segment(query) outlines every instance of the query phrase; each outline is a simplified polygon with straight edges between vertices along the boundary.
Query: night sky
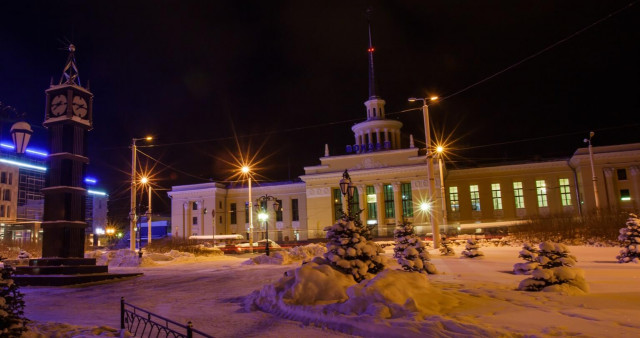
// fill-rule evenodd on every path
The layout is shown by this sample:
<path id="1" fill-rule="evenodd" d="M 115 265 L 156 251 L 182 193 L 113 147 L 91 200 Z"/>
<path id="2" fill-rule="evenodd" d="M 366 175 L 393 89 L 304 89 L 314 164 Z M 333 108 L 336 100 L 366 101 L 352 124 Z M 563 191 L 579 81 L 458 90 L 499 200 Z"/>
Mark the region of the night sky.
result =
<path id="1" fill-rule="evenodd" d="M 110 193 L 112 215 L 127 215 L 131 150 L 129 146 L 133 137 L 155 136 L 154 147 L 140 149 L 163 163 L 157 164 L 142 157 L 142 167 L 153 168 L 158 187 L 228 180 L 232 167 L 226 163 L 240 148 L 265 159 L 259 167 L 264 181 L 294 180 L 303 173 L 303 166 L 317 165 L 327 142 L 332 155 L 345 154 L 345 145 L 353 143 L 352 125 L 366 118 L 363 102 L 367 100 L 367 8 L 371 7 L 375 65 L 380 97 L 386 100 L 387 117 L 402 120 L 405 144 L 412 133 L 418 146 L 425 147 L 422 116 L 419 110 L 398 113 L 420 105 L 407 102 L 408 97 L 437 95 L 444 99 L 430 107 L 433 130 L 451 141 L 448 166 L 469 167 L 485 164 L 551 159 L 570 156 L 592 129 L 594 146 L 638 142 L 640 94 L 640 3 L 624 1 L 329 1 L 13 1 L 0 3 L 0 101 L 25 113 L 36 132 L 31 146 L 45 149 L 44 94 L 52 77 L 57 84 L 67 57 L 66 43 L 75 43 L 81 82 L 94 93 L 94 130 L 89 133 L 90 174 L 99 178 L 101 188 Z M 154 204 L 155 211 L 168 212 L 169 204 L 164 191 Z M 3 118 L 2 139 L 7 141 L 11 118 Z M 506 69 L 497 76 L 472 86 Z"/>

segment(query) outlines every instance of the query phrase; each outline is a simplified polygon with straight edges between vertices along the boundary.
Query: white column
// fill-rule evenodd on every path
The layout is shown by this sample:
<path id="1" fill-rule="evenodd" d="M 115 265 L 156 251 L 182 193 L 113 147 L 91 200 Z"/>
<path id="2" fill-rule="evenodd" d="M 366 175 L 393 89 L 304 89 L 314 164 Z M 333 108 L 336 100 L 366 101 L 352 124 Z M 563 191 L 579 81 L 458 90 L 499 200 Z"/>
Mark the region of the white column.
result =
<path id="1" fill-rule="evenodd" d="M 381 143 L 382 143 L 380 137 L 380 129 L 378 128 L 377 127 L 375 131 L 376 133 L 376 142 L 375 140 L 374 144 Z"/>
<path id="2" fill-rule="evenodd" d="M 384 204 L 383 183 L 375 183 L 374 186 L 377 201 L 376 206 L 377 211 L 378 233 L 379 237 L 381 235 L 386 236 L 386 227 L 387 227 L 385 214 L 384 211 Z"/>
<path id="3" fill-rule="evenodd" d="M 402 205 L 401 186 L 400 182 L 393 182 L 392 185 L 394 196 L 394 211 L 396 222 L 396 226 L 397 226 L 401 224 L 403 219 L 402 214 Z"/>
<path id="4" fill-rule="evenodd" d="M 631 176 L 631 197 L 635 206 L 635 210 L 640 210 L 640 167 L 636 166 L 631 166 L 629 169 Z"/>

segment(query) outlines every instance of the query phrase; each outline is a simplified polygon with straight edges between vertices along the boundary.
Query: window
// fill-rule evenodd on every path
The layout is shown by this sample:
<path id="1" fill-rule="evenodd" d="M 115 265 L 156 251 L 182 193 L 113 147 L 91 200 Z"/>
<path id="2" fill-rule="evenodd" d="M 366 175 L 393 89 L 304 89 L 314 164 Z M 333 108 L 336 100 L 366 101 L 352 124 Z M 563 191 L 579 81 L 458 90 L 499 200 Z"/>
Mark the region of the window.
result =
<path id="1" fill-rule="evenodd" d="M 6 206 L 6 212 L 5 217 L 10 218 L 11 216 L 11 210 L 10 206 Z"/>
<path id="2" fill-rule="evenodd" d="M 538 202 L 538 206 L 541 207 L 548 207 L 547 197 L 546 182 L 543 180 L 536 180 L 536 189 Z"/>
<path id="3" fill-rule="evenodd" d="M 198 223 L 198 218 L 199 217 L 196 216 L 192 217 L 192 223 L 193 225 L 197 225 Z"/>
<path id="4" fill-rule="evenodd" d="M 5 172 L 1 172 L 0 175 L 0 183 L 5 184 L 7 183 L 7 173 Z"/>
<path id="5" fill-rule="evenodd" d="M 342 204 L 342 195 L 340 189 L 335 189 L 334 187 L 333 191 L 333 195 L 334 215 L 334 221 L 340 219 L 342 215 L 341 216 Z"/>
<path id="6" fill-rule="evenodd" d="M 11 191 L 10 189 L 6 189 L 4 190 L 3 191 L 3 200 L 6 201 L 11 201 Z"/>
<path id="7" fill-rule="evenodd" d="M 525 208 L 524 199 L 523 186 L 522 182 L 513 182 L 513 187 L 514 191 L 515 201 L 516 208 L 521 208 L 519 209 Z"/>
<path id="8" fill-rule="evenodd" d="M 198 210 L 198 204 L 197 202 L 193 202 L 192 205 L 192 210 Z"/>
<path id="9" fill-rule="evenodd" d="M 230 224 L 237 224 L 237 207 L 236 203 L 231 203 L 230 206 Z"/>
<path id="10" fill-rule="evenodd" d="M 219 216 L 219 224 L 222 224 L 222 216 Z"/>
<path id="11" fill-rule="evenodd" d="M 250 214 L 249 207 L 249 202 L 245 202 L 245 223 L 249 223 Z"/>
<path id="12" fill-rule="evenodd" d="M 495 183 L 491 184 L 492 193 L 493 207 L 494 210 L 502 210 L 501 188 L 499 183 Z"/>
<path id="13" fill-rule="evenodd" d="M 5 205 L 0 205 L 0 217 L 5 217 Z"/>
<path id="14" fill-rule="evenodd" d="M 223 202 L 219 201 L 219 209 L 222 209 L 222 203 Z"/>
<path id="15" fill-rule="evenodd" d="M 627 176 L 626 169 L 617 169 L 617 177 L 619 181 L 627 180 Z"/>
<path id="16" fill-rule="evenodd" d="M 413 207 L 412 196 L 411 183 L 402 183 L 401 187 L 402 209 L 403 215 L 406 217 L 413 217 Z"/>
<path id="17" fill-rule="evenodd" d="M 291 208 L 292 216 L 292 221 L 299 221 L 299 214 L 298 203 L 298 199 L 293 199 L 291 200 L 292 206 L 292 210 Z"/>
<path id="18" fill-rule="evenodd" d="M 563 206 L 571 206 L 571 199 L 570 186 L 569 179 L 565 178 L 561 178 L 563 179 L 559 179 L 559 185 L 561 197 L 561 201 Z"/>
<path id="19" fill-rule="evenodd" d="M 386 218 L 393 218 L 395 217 L 394 208 L 393 187 L 389 184 L 383 186 L 384 201 L 385 215 Z"/>
<path id="20" fill-rule="evenodd" d="M 357 213 L 360 209 L 359 208 L 359 193 L 357 189 L 358 188 L 354 188 L 354 194 L 351 200 L 350 207 L 352 214 L 353 214 Z"/>
<path id="21" fill-rule="evenodd" d="M 630 193 L 629 189 L 624 189 L 620 190 L 620 197 L 621 201 L 629 201 L 631 200 Z M 8 215 L 7 217 L 9 217 Z"/>
<path id="22" fill-rule="evenodd" d="M 459 199 L 458 190 L 457 186 L 451 186 L 453 187 L 449 187 L 449 193 L 450 205 L 451 211 L 456 212 L 460 211 L 459 210 Z"/>
<path id="23" fill-rule="evenodd" d="M 12 173 L 9 173 L 8 176 L 8 184 L 11 185 L 12 183 L 12 177 L 13 177 Z"/>
<path id="24" fill-rule="evenodd" d="M 377 196 L 375 192 L 375 188 L 372 186 L 367 186 L 366 188 L 367 198 L 368 220 L 377 220 Z"/>
<path id="25" fill-rule="evenodd" d="M 276 200 L 276 201 L 278 204 L 278 210 L 276 210 L 276 221 L 278 222 L 282 222 L 283 220 L 283 215 L 282 211 L 283 207 L 282 200 Z"/>
<path id="26" fill-rule="evenodd" d="M 470 185 L 470 193 L 472 210 L 476 211 L 480 211 L 481 210 L 480 206 L 480 202 L 478 185 Z"/>

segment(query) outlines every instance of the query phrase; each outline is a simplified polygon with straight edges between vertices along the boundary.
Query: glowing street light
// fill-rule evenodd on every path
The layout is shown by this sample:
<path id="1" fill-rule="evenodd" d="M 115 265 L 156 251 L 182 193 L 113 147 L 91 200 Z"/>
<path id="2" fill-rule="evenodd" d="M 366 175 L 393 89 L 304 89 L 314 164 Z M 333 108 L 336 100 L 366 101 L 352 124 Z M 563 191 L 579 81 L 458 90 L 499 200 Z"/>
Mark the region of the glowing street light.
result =
<path id="1" fill-rule="evenodd" d="M 253 205 L 252 201 L 251 180 L 251 174 L 250 169 L 247 165 L 241 166 L 241 173 L 247 178 L 248 182 L 248 190 L 249 224 L 249 247 L 250 253 L 253 253 L 253 211 L 252 213 Z"/>
<path id="2" fill-rule="evenodd" d="M 142 138 L 133 138 L 131 147 L 132 151 L 131 181 L 131 195 L 130 216 L 129 214 L 130 222 L 130 249 L 135 251 L 136 246 L 135 243 L 135 231 L 137 218 L 136 207 L 136 190 L 137 186 L 136 175 L 136 168 L 137 150 L 136 141 L 142 140 L 151 141 L 153 138 L 150 136 Z"/>
<path id="3" fill-rule="evenodd" d="M 443 146 L 439 145 L 435 148 L 438 155 L 438 159 L 440 179 L 441 198 L 442 202 L 441 205 L 442 209 L 443 221 L 443 226 L 447 225 L 447 213 L 445 193 L 445 188 L 443 170 L 443 154 L 444 150 Z"/>
<path id="4" fill-rule="evenodd" d="M 431 145 L 428 104 L 429 101 L 435 101 L 438 99 L 437 95 L 429 98 L 408 98 L 409 102 L 422 101 L 423 105 L 422 107 L 425 131 L 426 153 L 427 169 L 428 191 L 429 198 L 432 202 L 434 200 L 435 184 L 435 179 L 433 175 L 434 170 L 433 166 Z M 440 243 L 440 232 L 437 218 L 431 213 L 429 213 L 430 220 L 432 227 L 434 247 L 439 247 Z"/>

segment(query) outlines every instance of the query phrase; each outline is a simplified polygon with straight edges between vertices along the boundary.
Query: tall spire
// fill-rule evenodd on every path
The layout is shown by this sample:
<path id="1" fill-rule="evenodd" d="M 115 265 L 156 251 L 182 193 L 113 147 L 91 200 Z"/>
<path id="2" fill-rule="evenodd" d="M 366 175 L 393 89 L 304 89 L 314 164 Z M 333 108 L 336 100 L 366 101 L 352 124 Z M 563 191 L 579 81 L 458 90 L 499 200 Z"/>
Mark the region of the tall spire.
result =
<path id="1" fill-rule="evenodd" d="M 370 7 L 366 12 L 368 25 L 368 29 L 369 45 L 368 49 L 369 57 L 369 99 L 378 98 L 377 91 L 377 84 L 375 80 L 374 64 L 373 59 L 374 48 L 372 43 L 371 22 L 371 18 L 372 10 Z"/>
<path id="2" fill-rule="evenodd" d="M 73 44 L 69 44 L 68 48 L 69 54 L 61 77 L 58 85 L 67 84 L 71 84 L 76 85 L 81 87 L 78 70 L 77 68 L 74 54 L 76 49 Z"/>

